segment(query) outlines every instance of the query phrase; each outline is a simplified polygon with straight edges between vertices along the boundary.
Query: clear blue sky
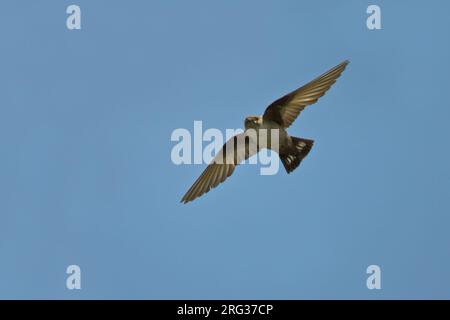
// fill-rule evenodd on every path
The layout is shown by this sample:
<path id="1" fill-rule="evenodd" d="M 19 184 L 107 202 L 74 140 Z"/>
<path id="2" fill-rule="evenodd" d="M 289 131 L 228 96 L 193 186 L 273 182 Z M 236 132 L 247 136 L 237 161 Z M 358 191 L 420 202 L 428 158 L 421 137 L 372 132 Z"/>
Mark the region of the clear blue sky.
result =
<path id="1" fill-rule="evenodd" d="M 450 151 L 449 47 L 448 1 L 263 1 L 259 0 L 125 1 L 35 1 L 11 0 L 1 2 L 0 21 L 0 200 L 0 298 L 288 298 L 450 298 Z M 192 128 L 194 120 L 203 120 L 204 126 L 223 129 L 243 127 L 244 116 L 261 113 L 270 102 L 346 59 L 352 63 L 329 93 L 317 104 L 307 109 L 290 129 L 292 135 L 315 139 L 315 146 L 300 168 L 290 175 L 260 176 L 258 166 L 241 166 L 225 184 L 192 203 L 183 206 L 179 200 L 205 166 L 174 166 L 170 159 L 170 133 L 177 128 Z M 82 31 L 66 30 L 66 6 L 75 3 L 82 7 Z M 66 290 L 66 266 L 77 263 L 82 269 L 82 290 Z M 382 31 L 369 31 L 366 27 L 367 5 L 379 4 L 382 11 Z M 382 290 L 366 289 L 366 268 L 373 263 L 382 268 Z"/>

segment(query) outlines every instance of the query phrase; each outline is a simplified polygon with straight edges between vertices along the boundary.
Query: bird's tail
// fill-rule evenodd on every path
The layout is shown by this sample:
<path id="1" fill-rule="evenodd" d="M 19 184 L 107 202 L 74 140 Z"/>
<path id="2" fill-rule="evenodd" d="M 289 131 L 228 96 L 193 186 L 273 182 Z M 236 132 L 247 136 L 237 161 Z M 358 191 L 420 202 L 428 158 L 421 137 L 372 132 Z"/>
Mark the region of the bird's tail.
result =
<path id="1" fill-rule="evenodd" d="M 299 166 L 301 162 L 308 154 L 312 148 L 314 141 L 312 140 L 294 137 L 291 137 L 294 146 L 288 153 L 284 154 L 280 154 L 280 158 L 287 172 L 288 173 L 292 172 Z"/>

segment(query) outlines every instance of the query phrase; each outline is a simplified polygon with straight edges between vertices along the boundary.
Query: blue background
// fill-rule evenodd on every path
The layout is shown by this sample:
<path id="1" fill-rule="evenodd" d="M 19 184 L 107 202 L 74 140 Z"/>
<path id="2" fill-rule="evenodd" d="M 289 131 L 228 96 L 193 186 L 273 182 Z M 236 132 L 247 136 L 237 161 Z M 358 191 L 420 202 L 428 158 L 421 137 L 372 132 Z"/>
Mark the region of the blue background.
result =
<path id="1" fill-rule="evenodd" d="M 449 1 L 240 1 L 236 0 L 144 1 L 2 1 L 0 15 L 0 298 L 259 298 L 291 299 L 310 298 L 450 298 L 450 215 L 449 88 L 450 55 L 448 15 Z M 295 172 L 288 176 L 282 168 L 276 176 L 260 176 L 258 166 L 241 166 L 225 184 L 186 206 L 178 202 L 205 165 L 175 166 L 170 159 L 172 131 L 177 128 L 192 129 L 194 120 L 202 120 L 205 128 L 240 128 L 246 115 L 261 114 L 270 102 L 303 84 L 347 58 L 352 62 L 327 96 L 305 111 L 289 131 L 292 135 L 315 139 L 316 143 L 310 155 Z M 69 31 L 66 27 L 66 7 L 74 3 L 82 7 L 82 31 Z M 366 26 L 366 6 L 375 3 L 382 9 L 382 31 L 369 31 Z M 66 267 L 72 263 L 82 267 L 82 290 L 66 290 Z M 366 289 L 366 268 L 373 263 L 382 268 L 382 290 Z"/>

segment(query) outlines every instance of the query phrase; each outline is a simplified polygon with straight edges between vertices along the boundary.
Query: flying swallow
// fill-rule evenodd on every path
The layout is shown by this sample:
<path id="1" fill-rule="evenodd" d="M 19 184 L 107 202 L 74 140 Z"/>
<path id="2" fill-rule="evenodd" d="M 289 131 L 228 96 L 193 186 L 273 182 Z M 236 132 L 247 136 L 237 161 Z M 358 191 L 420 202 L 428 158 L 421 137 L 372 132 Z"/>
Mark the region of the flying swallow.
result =
<path id="1" fill-rule="evenodd" d="M 297 168 L 313 147 L 313 140 L 289 136 L 286 130 L 296 119 L 306 106 L 312 105 L 327 92 L 348 65 L 349 61 L 345 61 L 308 83 L 275 101 L 267 107 L 263 115 L 259 116 L 248 116 L 245 120 L 245 131 L 233 137 L 225 143 L 220 151 L 182 198 L 180 202 L 187 203 L 201 196 L 227 179 L 234 171 L 237 165 L 265 148 L 276 150 L 287 172 L 290 173 Z M 273 143 L 269 139 L 265 144 L 259 139 L 250 134 L 251 129 L 256 132 L 260 129 L 272 130 L 277 129 L 279 140 L 277 144 Z"/>

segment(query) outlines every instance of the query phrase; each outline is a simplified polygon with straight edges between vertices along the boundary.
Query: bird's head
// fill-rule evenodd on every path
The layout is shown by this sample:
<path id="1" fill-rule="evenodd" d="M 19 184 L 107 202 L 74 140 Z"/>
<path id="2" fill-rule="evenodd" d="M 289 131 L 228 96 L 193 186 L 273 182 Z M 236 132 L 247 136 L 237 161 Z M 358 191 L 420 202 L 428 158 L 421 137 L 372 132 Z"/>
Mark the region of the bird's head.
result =
<path id="1" fill-rule="evenodd" d="M 262 117 L 258 116 L 247 116 L 245 120 L 245 128 L 246 130 L 250 128 L 256 129 L 259 128 L 262 123 Z"/>

